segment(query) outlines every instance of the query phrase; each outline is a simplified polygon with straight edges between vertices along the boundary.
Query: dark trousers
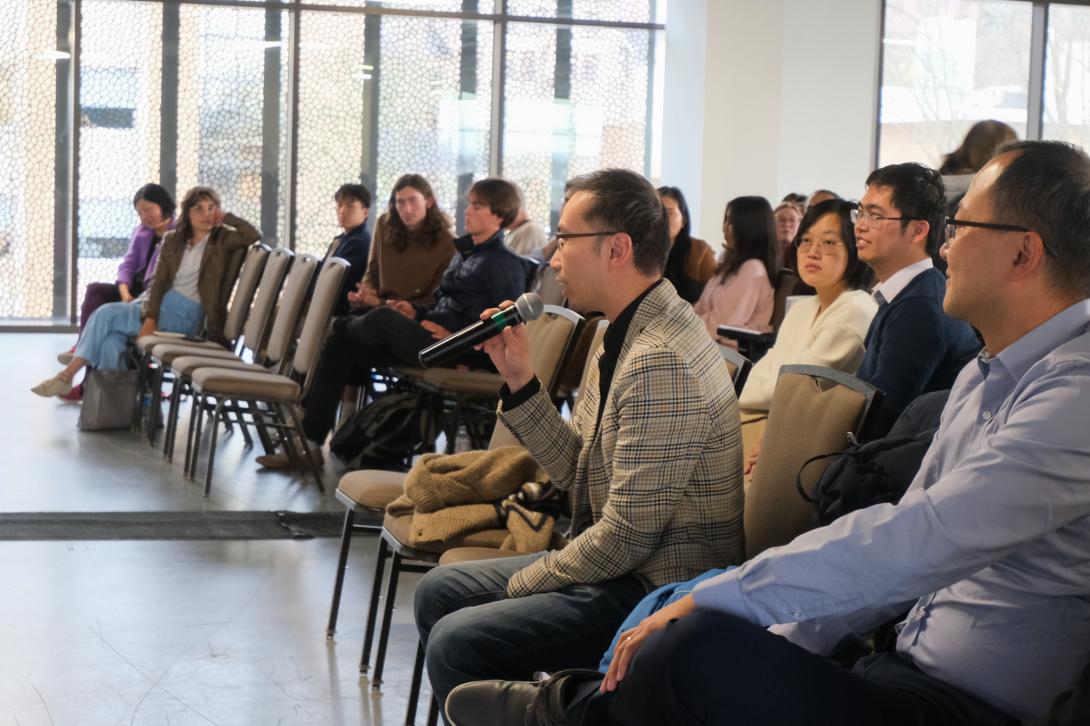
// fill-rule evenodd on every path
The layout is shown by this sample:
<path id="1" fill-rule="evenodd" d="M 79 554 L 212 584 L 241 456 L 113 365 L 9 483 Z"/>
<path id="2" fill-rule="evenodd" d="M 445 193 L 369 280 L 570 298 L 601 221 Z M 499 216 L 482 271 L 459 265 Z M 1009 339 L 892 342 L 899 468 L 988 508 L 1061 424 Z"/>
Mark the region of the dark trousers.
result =
<path id="1" fill-rule="evenodd" d="M 795 725 L 971 726 L 994 726 L 1018 723 L 976 699 L 928 675 L 892 652 L 863 657 L 850 671 L 740 618 L 722 613 L 699 611 L 672 623 L 644 643 L 631 664 L 629 673 L 614 693 L 598 694 L 598 680 L 580 685 L 567 709 L 570 724 L 624 724 L 628 726 L 668 724 Z"/>
<path id="2" fill-rule="evenodd" d="M 80 332 L 82 332 L 92 313 L 104 304 L 122 301 L 118 284 L 97 282 L 87 285 L 80 313 Z"/>
<path id="3" fill-rule="evenodd" d="M 302 424 L 307 438 L 322 443 L 335 424 L 336 411 L 344 388 L 349 381 L 353 367 L 369 368 L 396 365 L 418 365 L 417 353 L 435 341 L 431 334 L 417 323 L 390 307 L 379 307 L 361 315 L 339 320 L 327 341 L 316 368 L 313 384 L 304 403 L 305 413 Z"/>
<path id="4" fill-rule="evenodd" d="M 573 585 L 551 592 L 508 599 L 504 591 L 512 575 L 545 554 L 537 554 L 438 567 L 429 571 L 420 582 L 414 596 L 415 621 L 425 650 L 429 680 L 440 704 L 454 687 L 469 681 L 493 678 L 528 681 L 536 670 L 555 671 L 568 666 L 595 666 L 625 617 L 647 592 L 640 579 L 631 574 L 603 582 Z"/>

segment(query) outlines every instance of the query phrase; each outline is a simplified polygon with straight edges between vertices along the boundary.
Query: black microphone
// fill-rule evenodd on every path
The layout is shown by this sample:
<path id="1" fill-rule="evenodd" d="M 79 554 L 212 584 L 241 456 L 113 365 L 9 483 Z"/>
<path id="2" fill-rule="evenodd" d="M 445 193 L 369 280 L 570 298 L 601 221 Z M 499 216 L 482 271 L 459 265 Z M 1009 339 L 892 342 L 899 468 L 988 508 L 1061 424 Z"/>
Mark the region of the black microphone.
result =
<path id="1" fill-rule="evenodd" d="M 543 313 L 544 305 L 539 295 L 535 293 L 525 293 L 516 300 L 513 306 L 500 310 L 489 318 L 478 321 L 420 351 L 418 355 L 419 364 L 423 367 L 432 367 L 452 359 L 500 333 L 504 328 L 535 320 Z"/>

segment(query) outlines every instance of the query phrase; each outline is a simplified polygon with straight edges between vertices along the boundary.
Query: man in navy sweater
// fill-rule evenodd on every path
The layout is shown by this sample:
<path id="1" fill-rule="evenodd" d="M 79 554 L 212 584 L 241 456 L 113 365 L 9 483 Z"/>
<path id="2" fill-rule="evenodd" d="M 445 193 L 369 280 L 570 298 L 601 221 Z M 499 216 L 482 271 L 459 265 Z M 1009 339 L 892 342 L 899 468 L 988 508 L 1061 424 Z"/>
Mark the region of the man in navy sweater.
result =
<path id="1" fill-rule="evenodd" d="M 947 279 L 932 264 L 944 240 L 945 216 L 944 186 L 937 171 L 913 162 L 886 166 L 871 173 L 858 209 L 853 213 L 859 258 L 874 270 L 879 282 L 871 292 L 880 306 L 865 337 L 865 355 L 857 375 L 885 392 L 881 404 L 875 412 L 868 435 L 873 438 L 884 435 L 907 405 L 920 394 L 950 388 L 958 372 L 981 349 L 978 339 L 968 323 L 950 318 L 942 311 Z"/>

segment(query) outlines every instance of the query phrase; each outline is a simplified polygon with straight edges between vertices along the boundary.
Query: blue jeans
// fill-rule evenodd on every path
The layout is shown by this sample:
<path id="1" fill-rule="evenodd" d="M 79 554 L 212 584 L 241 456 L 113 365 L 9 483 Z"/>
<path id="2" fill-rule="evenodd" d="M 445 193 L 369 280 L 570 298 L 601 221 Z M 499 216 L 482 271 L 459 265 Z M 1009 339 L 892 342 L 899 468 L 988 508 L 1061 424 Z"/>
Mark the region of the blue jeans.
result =
<path id="1" fill-rule="evenodd" d="M 75 355 L 85 360 L 97 370 L 116 370 L 123 367 L 122 357 L 129 338 L 137 334 L 141 326 L 141 300 L 126 303 L 120 302 L 104 304 L 96 310 L 87 321 L 76 347 Z M 158 325 L 159 330 L 193 335 L 197 333 L 204 315 L 202 306 L 170 288 L 164 296 L 161 304 Z"/>
<path id="2" fill-rule="evenodd" d="M 599 583 L 572 585 L 556 591 L 509 599 L 504 592 L 512 575 L 545 554 L 537 554 L 438 567 L 426 573 L 416 589 L 414 606 L 416 622 L 425 651 L 428 676 L 440 704 L 454 687 L 466 682 L 495 678 L 527 681 L 536 670 L 552 671 L 575 666 L 595 667 L 618 626 L 648 590 L 634 574 Z"/>

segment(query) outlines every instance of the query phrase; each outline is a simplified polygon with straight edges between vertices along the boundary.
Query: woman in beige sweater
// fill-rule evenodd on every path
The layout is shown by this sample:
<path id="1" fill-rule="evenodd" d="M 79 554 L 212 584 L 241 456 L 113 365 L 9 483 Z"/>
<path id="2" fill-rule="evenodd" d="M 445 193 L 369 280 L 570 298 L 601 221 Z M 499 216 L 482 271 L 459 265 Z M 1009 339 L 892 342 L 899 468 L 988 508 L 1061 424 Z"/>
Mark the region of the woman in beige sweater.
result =
<path id="1" fill-rule="evenodd" d="M 857 205 L 841 200 L 828 200 L 809 209 L 803 219 L 794 242 L 797 268 L 802 280 L 816 290 L 816 294 L 797 302 L 785 316 L 772 349 L 755 364 L 739 397 L 740 408 L 751 411 L 765 411 L 769 408 L 780 368 L 788 364 L 811 364 L 854 373 L 863 359 L 866 332 L 878 306 L 867 291 L 873 279 L 873 273 L 857 256 L 854 231 L 849 212 Z"/>
<path id="2" fill-rule="evenodd" d="M 407 173 L 398 179 L 390 195 L 388 211 L 380 216 L 376 224 L 366 271 L 356 291 L 347 295 L 353 307 L 376 307 L 386 301 L 401 300 L 424 305 L 429 303 L 455 251 L 449 218 L 438 207 L 431 186 L 423 176 Z"/>

